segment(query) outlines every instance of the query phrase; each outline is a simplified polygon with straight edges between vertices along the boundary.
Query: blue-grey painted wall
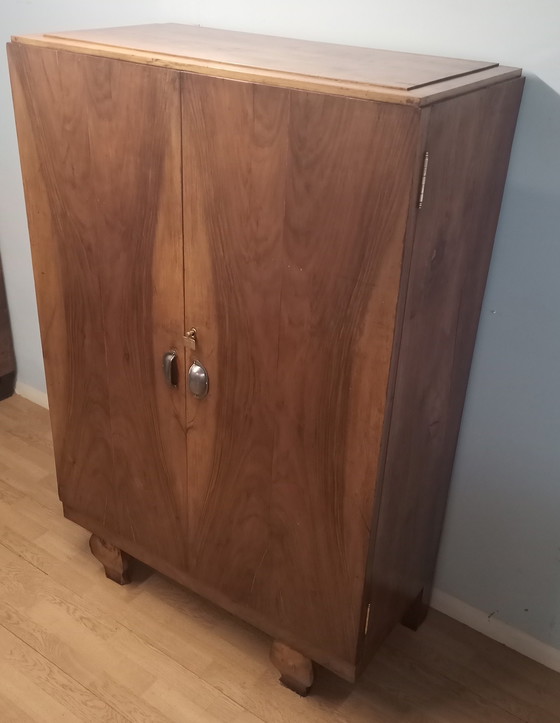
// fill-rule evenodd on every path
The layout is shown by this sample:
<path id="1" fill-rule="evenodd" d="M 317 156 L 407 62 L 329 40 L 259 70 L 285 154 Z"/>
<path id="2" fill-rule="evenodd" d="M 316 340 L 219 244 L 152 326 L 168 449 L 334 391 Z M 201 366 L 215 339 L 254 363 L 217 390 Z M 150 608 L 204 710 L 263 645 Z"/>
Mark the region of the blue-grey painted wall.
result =
<path id="1" fill-rule="evenodd" d="M 508 0 L 474 0 L 462 4 L 439 0 L 397 0 L 393 3 L 371 0 L 319 0 L 266 3 L 261 0 L 211 1 L 102 0 L 87 4 L 64 0 L 11 0 L 0 5 L 0 33 L 6 42 L 10 34 L 87 27 L 173 21 L 335 42 L 488 60 L 524 67 L 528 77 L 481 322 L 456 463 L 437 580 L 438 588 L 560 649 L 560 386 L 556 376 L 560 368 L 560 49 L 560 6 L 556 0 L 535 0 L 531 3 L 513 3 Z M 0 62 L 0 248 L 3 257 L 20 381 L 36 388 L 45 389 L 21 184 L 5 57 Z"/>

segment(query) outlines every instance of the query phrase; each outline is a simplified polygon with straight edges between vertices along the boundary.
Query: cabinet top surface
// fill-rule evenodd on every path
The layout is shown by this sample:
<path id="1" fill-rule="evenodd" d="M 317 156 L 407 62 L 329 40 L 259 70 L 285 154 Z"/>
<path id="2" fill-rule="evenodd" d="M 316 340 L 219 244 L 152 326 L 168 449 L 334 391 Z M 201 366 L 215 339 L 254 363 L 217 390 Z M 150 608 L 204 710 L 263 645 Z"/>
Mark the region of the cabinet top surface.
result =
<path id="1" fill-rule="evenodd" d="M 264 83 L 418 105 L 438 99 L 441 94 L 450 95 L 461 93 L 475 86 L 490 84 L 520 74 L 520 70 L 501 67 L 497 63 L 449 58 L 306 41 L 170 23 L 61 32 L 39 35 L 14 37 L 13 41 L 167 67 Z"/>

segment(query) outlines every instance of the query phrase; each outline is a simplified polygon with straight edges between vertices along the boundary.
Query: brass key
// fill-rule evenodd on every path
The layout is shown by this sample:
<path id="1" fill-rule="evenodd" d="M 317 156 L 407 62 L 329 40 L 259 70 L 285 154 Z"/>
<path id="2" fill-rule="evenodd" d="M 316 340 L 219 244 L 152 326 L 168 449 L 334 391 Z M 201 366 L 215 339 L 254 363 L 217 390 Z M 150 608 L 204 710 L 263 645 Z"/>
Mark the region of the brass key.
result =
<path id="1" fill-rule="evenodd" d="M 196 350 L 197 344 L 197 337 L 196 339 L 197 332 L 196 328 L 191 328 L 186 334 L 184 338 L 186 347 L 192 350 Z"/>

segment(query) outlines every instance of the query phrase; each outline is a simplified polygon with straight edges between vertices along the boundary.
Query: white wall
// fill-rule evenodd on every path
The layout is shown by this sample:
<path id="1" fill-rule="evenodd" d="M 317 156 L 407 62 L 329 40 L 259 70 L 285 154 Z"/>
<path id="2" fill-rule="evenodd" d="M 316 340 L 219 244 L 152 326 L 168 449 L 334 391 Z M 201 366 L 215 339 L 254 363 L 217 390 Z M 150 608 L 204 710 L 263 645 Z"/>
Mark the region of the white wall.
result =
<path id="1" fill-rule="evenodd" d="M 489 60 L 523 67 L 529 77 L 522 107 L 472 371 L 436 585 L 445 592 L 560 649 L 560 383 L 556 382 L 560 363 L 560 286 L 557 279 L 560 268 L 560 4 L 555 0 L 535 0 L 531 3 L 514 3 L 509 0 L 473 0 L 469 3 L 453 3 L 448 0 L 398 0 L 391 3 L 360 0 L 267 3 L 255 0 L 189 2 L 136 0 L 77 3 L 72 0 L 1 0 L 0 29 L 5 41 L 10 34 L 125 24 L 172 21 L 369 46 Z M 5 59 L 0 63 L 0 239 L 15 340 L 20 382 L 44 389 L 44 385 L 22 192 Z"/>

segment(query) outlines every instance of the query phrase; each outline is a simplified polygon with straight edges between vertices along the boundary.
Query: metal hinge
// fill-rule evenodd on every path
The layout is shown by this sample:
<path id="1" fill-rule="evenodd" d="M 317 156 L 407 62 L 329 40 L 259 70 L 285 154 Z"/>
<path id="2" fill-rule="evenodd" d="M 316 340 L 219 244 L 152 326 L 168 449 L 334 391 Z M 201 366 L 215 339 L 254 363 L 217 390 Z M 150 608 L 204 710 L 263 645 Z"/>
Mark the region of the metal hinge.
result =
<path id="1" fill-rule="evenodd" d="M 421 210 L 423 203 L 424 195 L 429 159 L 429 154 L 427 150 L 424 154 L 424 159 L 423 163 L 421 179 L 418 199 L 417 208 Z"/>
<path id="2" fill-rule="evenodd" d="M 364 631 L 364 636 L 367 636 L 368 631 L 369 627 L 370 615 L 371 607 L 371 603 L 369 603 L 367 607 L 365 620 Z"/>

